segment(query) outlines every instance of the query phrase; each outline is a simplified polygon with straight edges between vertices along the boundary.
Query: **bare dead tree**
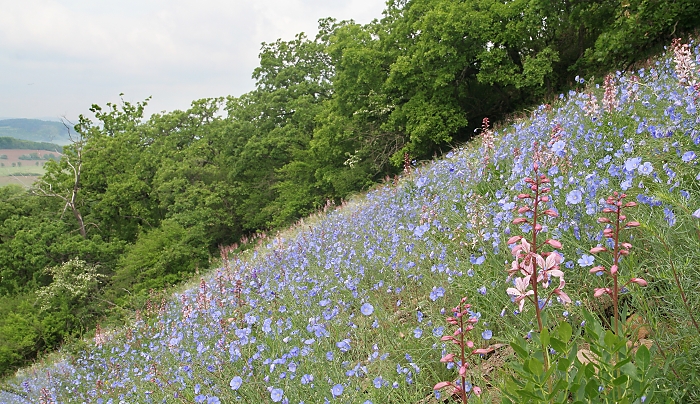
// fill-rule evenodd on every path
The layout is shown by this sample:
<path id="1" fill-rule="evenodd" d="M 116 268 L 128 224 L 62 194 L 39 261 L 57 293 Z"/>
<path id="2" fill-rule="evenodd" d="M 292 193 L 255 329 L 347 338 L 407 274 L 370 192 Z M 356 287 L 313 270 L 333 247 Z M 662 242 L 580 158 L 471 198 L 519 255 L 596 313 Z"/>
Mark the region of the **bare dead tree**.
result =
<path id="1" fill-rule="evenodd" d="M 72 177 L 72 185 L 68 189 L 63 191 L 54 189 L 54 184 L 48 182 L 44 175 L 36 184 L 38 185 L 33 189 L 34 193 L 49 197 L 55 197 L 64 201 L 64 205 L 61 219 L 69 208 L 72 212 L 78 223 L 80 233 L 83 238 L 86 238 L 86 227 L 82 215 L 79 210 L 77 204 L 77 199 L 80 188 L 80 183 L 83 160 L 83 154 L 85 143 L 83 135 L 79 133 L 74 136 L 71 132 L 70 121 L 64 117 L 60 120 L 66 128 L 75 153 L 74 157 L 64 152 L 61 158 L 69 166 L 69 173 Z"/>

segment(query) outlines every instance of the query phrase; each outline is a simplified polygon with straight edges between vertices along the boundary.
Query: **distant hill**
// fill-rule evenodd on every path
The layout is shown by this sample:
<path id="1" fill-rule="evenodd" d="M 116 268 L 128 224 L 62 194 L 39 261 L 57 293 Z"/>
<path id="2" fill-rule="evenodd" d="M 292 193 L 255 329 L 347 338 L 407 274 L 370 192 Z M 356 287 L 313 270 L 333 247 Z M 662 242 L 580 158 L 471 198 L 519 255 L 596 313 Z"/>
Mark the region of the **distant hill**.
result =
<path id="1" fill-rule="evenodd" d="M 5 149 L 15 149 L 38 150 L 58 151 L 59 153 L 62 151 L 62 147 L 56 143 L 42 142 L 37 142 L 9 137 L 0 137 L 0 150 Z"/>
<path id="2" fill-rule="evenodd" d="M 0 137 L 8 137 L 36 142 L 46 142 L 63 145 L 70 143 L 68 132 L 63 123 L 59 122 L 38 120 L 39 119 L 5 119 L 0 121 Z"/>

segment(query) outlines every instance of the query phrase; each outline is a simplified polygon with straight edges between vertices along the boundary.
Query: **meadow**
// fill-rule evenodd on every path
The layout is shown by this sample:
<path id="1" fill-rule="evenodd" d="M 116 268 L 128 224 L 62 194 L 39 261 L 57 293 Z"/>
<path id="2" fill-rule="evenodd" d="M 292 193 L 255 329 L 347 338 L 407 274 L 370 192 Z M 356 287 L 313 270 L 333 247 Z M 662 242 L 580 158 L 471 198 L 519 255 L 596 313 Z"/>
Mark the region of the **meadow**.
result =
<path id="1" fill-rule="evenodd" d="M 599 82 L 577 78 L 577 88 L 508 125 L 493 129 L 486 120 L 479 136 L 440 159 L 407 167 L 405 174 L 343 204 L 312 216 L 274 237 L 260 238 L 258 248 L 238 253 L 223 247 L 221 265 L 168 297 L 153 297 L 123 329 L 97 330 L 93 340 L 66 346 L 58 353 L 2 382 L 0 401 L 10 403 L 65 403 L 174 402 L 191 403 L 270 402 L 293 403 L 438 403 L 450 398 L 480 402 L 700 402 L 700 329 L 698 322 L 700 271 L 700 118 L 698 114 L 700 49 L 694 43 L 684 47 L 678 44 L 661 58 L 631 73 L 614 73 Z"/>
<path id="2" fill-rule="evenodd" d="M 43 165 L 46 160 L 34 160 L 20 159 L 21 156 L 27 156 L 33 153 L 41 157 L 52 152 L 45 150 L 15 149 L 0 149 L 0 186 L 11 184 L 16 184 L 28 187 L 40 176 L 45 172 Z M 61 155 L 57 152 L 53 152 L 56 157 Z"/>

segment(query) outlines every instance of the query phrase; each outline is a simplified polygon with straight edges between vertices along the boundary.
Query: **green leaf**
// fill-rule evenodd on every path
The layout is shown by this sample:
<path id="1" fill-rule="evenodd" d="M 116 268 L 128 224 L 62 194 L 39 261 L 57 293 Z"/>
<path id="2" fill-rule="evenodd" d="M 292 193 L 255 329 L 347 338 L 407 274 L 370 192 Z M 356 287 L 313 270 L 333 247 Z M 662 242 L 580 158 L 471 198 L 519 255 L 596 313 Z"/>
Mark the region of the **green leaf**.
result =
<path id="1" fill-rule="evenodd" d="M 616 336 L 611 330 L 607 330 L 604 338 L 604 342 L 607 347 L 612 350 L 615 346 L 616 340 L 617 340 Z"/>
<path id="2" fill-rule="evenodd" d="M 587 383 L 585 388 L 586 398 L 591 399 L 592 399 L 599 396 L 599 387 L 597 383 L 593 380 L 589 379 L 588 383 Z"/>
<path id="3" fill-rule="evenodd" d="M 567 349 L 567 345 L 563 342 L 558 339 L 554 338 L 551 338 L 550 341 L 552 348 L 560 354 L 566 354 Z"/>
<path id="4" fill-rule="evenodd" d="M 529 357 L 529 353 L 528 352 L 523 345 L 524 345 L 524 340 L 521 339 L 523 338 L 519 338 L 515 341 L 511 342 L 511 346 L 519 357 L 524 359 Z"/>
<path id="5" fill-rule="evenodd" d="M 540 341 L 543 347 L 545 348 L 549 346 L 550 342 L 550 337 L 549 332 L 545 327 L 540 334 Z"/>
<path id="6" fill-rule="evenodd" d="M 650 364 L 650 353 L 648 349 L 645 345 L 641 345 L 637 350 L 636 355 L 636 363 L 640 369 L 647 369 Z"/>
<path id="7" fill-rule="evenodd" d="M 538 360 L 534 358 L 527 359 L 524 365 L 525 369 L 527 370 L 532 374 L 538 377 L 538 378 L 542 376 L 544 372 L 544 364 Z"/>
<path id="8" fill-rule="evenodd" d="M 613 385 L 616 386 L 620 386 L 627 383 L 629 379 L 629 376 L 625 374 L 622 375 L 618 377 L 613 380 Z"/>
<path id="9" fill-rule="evenodd" d="M 571 326 L 568 322 L 564 321 L 563 321 L 558 325 L 557 329 L 559 337 L 562 341 L 567 342 L 571 339 L 572 333 L 573 331 Z"/>
<path id="10" fill-rule="evenodd" d="M 557 364 L 557 368 L 559 371 L 566 372 L 568 371 L 572 363 L 568 358 L 562 357 L 558 359 Z"/>
<path id="11" fill-rule="evenodd" d="M 623 374 L 628 376 L 632 378 L 633 379 L 638 380 L 637 368 L 633 363 L 629 362 L 622 366 L 621 365 L 621 370 Z"/>

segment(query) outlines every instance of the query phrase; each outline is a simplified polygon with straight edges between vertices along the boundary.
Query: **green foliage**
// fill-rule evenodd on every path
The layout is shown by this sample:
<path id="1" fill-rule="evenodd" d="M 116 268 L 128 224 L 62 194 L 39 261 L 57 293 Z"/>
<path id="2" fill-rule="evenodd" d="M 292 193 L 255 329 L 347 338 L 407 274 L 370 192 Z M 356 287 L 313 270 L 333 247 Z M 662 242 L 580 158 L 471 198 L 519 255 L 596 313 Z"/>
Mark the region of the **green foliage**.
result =
<path id="1" fill-rule="evenodd" d="M 205 247 L 204 236 L 202 229 L 192 228 L 186 229 L 174 220 L 164 220 L 159 228 L 140 234 L 136 243 L 129 247 L 120 260 L 117 270 L 113 278 L 113 289 L 120 295 L 124 295 L 125 291 L 131 294 L 144 295 L 151 289 L 160 289 L 187 279 L 199 268 L 205 268 L 208 263 L 208 252 Z"/>
<path id="2" fill-rule="evenodd" d="M 531 342 L 519 337 L 510 343 L 516 354 L 516 360 L 510 364 L 515 374 L 503 387 L 504 403 L 561 403 L 578 402 L 634 403 L 653 398 L 652 382 L 654 378 L 653 360 L 652 353 L 644 344 L 633 350 L 627 339 L 603 328 L 596 317 L 585 312 L 586 326 L 582 333 L 579 329 L 575 334 L 570 324 L 564 321 L 558 323 L 551 332 L 546 328 L 540 333 L 531 332 Z"/>

